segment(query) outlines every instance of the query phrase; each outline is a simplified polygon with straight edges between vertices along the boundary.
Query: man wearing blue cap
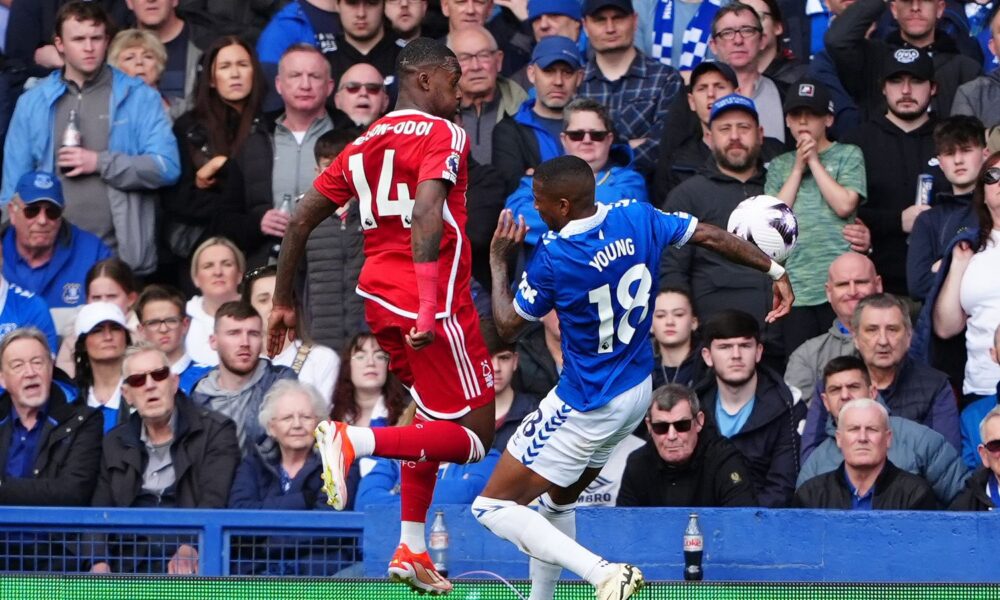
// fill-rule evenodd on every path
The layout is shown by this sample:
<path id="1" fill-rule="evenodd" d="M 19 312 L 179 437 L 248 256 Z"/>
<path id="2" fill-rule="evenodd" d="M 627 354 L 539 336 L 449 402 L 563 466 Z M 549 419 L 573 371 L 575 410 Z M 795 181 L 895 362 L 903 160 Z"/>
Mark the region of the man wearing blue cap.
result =
<path id="1" fill-rule="evenodd" d="M 21 175 L 9 206 L 10 224 L 2 230 L 3 274 L 4 279 L 39 296 L 47 303 L 59 331 L 72 322 L 76 308 L 86 302 L 85 280 L 87 272 L 95 263 L 112 256 L 110 249 L 96 236 L 77 227 L 63 218 L 64 198 L 60 181 L 51 173 L 33 171 Z"/>
<path id="2" fill-rule="evenodd" d="M 581 21 L 582 17 L 581 6 L 579 0 L 528 0 L 528 21 L 531 25 L 536 42 L 547 36 L 557 35 L 566 37 L 574 41 L 580 41 L 582 26 Z M 581 47 L 581 52 L 585 49 Z"/>
<path id="3" fill-rule="evenodd" d="M 528 169 L 532 169 L 542 162 L 563 154 L 559 136 L 563 127 L 563 109 L 575 97 L 583 75 L 583 61 L 575 43 L 570 39 L 557 34 L 541 39 L 534 49 L 531 62 L 527 68 L 528 79 L 535 87 L 535 98 L 526 100 L 514 116 L 505 118 L 498 123 L 494 131 L 492 163 L 504 177 L 507 195 L 513 191 Z"/>

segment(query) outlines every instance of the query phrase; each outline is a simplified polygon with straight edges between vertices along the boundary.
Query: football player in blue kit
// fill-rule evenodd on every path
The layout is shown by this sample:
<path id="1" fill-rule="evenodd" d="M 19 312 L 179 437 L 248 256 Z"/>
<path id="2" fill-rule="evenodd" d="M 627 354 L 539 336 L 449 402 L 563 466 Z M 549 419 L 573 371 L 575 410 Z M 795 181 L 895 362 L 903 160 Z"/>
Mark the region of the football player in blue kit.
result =
<path id="1" fill-rule="evenodd" d="M 752 244 L 689 215 L 663 213 L 647 203 L 624 201 L 612 205 L 596 204 L 594 174 L 586 162 L 574 156 L 563 156 L 543 163 L 535 170 L 533 185 L 536 208 L 549 229 L 532 256 L 514 296 L 508 285 L 508 262 L 523 242 L 527 227 L 508 210 L 503 212 L 491 245 L 492 297 L 494 319 L 502 336 L 512 340 L 527 323 L 538 320 L 554 309 L 559 319 L 564 363 L 558 384 L 523 422 L 508 444 L 488 484 L 472 506 L 473 515 L 495 534 L 510 541 L 531 556 L 532 600 L 551 600 L 561 569 L 567 568 L 595 586 L 599 600 L 626 600 L 645 584 L 640 570 L 629 564 L 608 562 L 575 542 L 575 503 L 581 491 L 597 476 L 614 447 L 640 424 L 650 404 L 653 355 L 648 336 L 652 316 L 650 306 L 658 286 L 658 265 L 664 248 L 693 242 L 734 261 L 768 273 L 774 280 L 774 308 L 765 318 L 771 323 L 789 312 L 794 296 L 785 270 Z M 538 513 L 525 506 L 538 498 Z"/>

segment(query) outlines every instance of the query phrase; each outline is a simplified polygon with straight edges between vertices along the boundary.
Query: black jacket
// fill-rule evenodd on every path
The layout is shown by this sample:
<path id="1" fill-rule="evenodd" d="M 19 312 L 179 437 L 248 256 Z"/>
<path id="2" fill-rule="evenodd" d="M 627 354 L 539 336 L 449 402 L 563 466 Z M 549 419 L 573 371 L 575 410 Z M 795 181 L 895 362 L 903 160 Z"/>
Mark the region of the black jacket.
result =
<path id="1" fill-rule="evenodd" d="M 536 135 L 533 129 L 521 123 L 517 122 L 513 116 L 507 116 L 500 120 L 496 125 L 493 131 L 493 149 L 492 166 L 498 170 L 504 181 L 504 194 L 509 195 L 516 190 L 527 169 L 535 167 L 541 163 L 541 153 Z"/>
<path id="2" fill-rule="evenodd" d="M 997 507 L 986 493 L 986 487 L 993 471 L 985 467 L 981 467 L 967 479 L 964 488 L 951 503 L 948 510 L 957 511 L 992 511 Z"/>
<path id="3" fill-rule="evenodd" d="M 864 119 L 885 113 L 885 104 L 882 92 L 882 82 L 885 57 L 894 50 L 909 46 L 901 37 L 898 31 L 891 32 L 885 39 L 865 39 L 868 28 L 881 17 L 888 4 L 882 0 L 858 0 L 831 22 L 824 39 L 826 49 L 836 66 L 841 81 L 848 92 L 858 103 Z M 958 86 L 975 78 L 981 72 L 981 63 L 961 54 L 953 38 L 939 29 L 934 34 L 934 43 L 923 49 L 931 54 L 933 58 L 937 91 L 931 103 L 931 110 L 939 116 L 949 116 Z M 875 195 L 869 192 L 869 199 Z"/>
<path id="4" fill-rule="evenodd" d="M 730 441 L 718 434 L 713 426 L 707 423 L 698 436 L 697 446 L 690 460 L 682 466 L 670 466 L 660 457 L 653 441 L 649 441 L 629 456 L 622 478 L 621 487 L 617 497 L 617 506 L 658 507 L 670 506 L 711 507 L 756 506 L 757 502 L 749 472 L 739 451 Z"/>
<path id="5" fill-rule="evenodd" d="M 729 439 L 743 456 L 751 474 L 756 496 L 762 506 L 775 508 L 788 506 L 792 499 L 799 468 L 799 443 L 798 424 L 805 416 L 805 403 L 795 403 L 790 391 L 777 373 L 762 365 L 758 365 L 754 407 L 742 429 Z M 712 378 L 697 390 L 708 421 L 714 422 L 718 389 L 716 379 Z"/>
<path id="6" fill-rule="evenodd" d="M 932 265 L 942 258 L 950 243 L 960 231 L 978 227 L 978 220 L 971 207 L 972 193 L 956 195 L 949 192 L 940 192 L 933 198 L 932 209 L 919 215 L 911 232 L 907 255 L 907 280 L 909 295 L 914 299 L 923 300 L 933 285 L 936 273 L 931 271 Z"/>
<path id="7" fill-rule="evenodd" d="M 175 399 L 178 418 L 173 442 L 170 447 L 176 483 L 166 493 L 173 495 L 169 505 L 181 508 L 225 508 L 240 455 L 235 425 L 230 419 L 212 410 L 198 407 L 182 393 L 178 392 Z M 104 452 L 98 484 L 92 500 L 92 506 L 129 507 L 134 506 L 142 493 L 143 476 L 148 460 L 148 455 L 140 436 L 142 421 L 138 413 L 133 413 L 128 422 L 110 430 L 104 440 Z"/>
<path id="8" fill-rule="evenodd" d="M 886 460 L 885 466 L 875 482 L 872 506 L 874 510 L 934 510 L 940 508 L 930 486 L 923 478 L 909 473 L 898 468 L 890 461 Z M 803 484 L 795 494 L 793 506 L 799 508 L 834 509 L 850 510 L 852 505 L 852 493 L 847 483 L 844 462 L 836 470 L 813 478 Z"/>
<path id="9" fill-rule="evenodd" d="M 933 118 L 922 126 L 908 133 L 898 128 L 882 114 L 865 122 L 845 135 L 843 142 L 859 146 L 864 154 L 867 179 L 867 201 L 859 206 L 858 215 L 870 229 L 873 242 L 872 259 L 881 278 L 886 292 L 907 295 L 906 271 L 907 235 L 902 229 L 901 214 L 903 210 L 914 204 L 918 175 L 927 174 L 934 176 L 934 192 L 951 188 L 937 164 L 936 153 L 932 135 L 936 122 Z"/>
<path id="10" fill-rule="evenodd" d="M 103 433 L 103 412 L 87 407 L 83 401 L 67 405 L 63 391 L 53 382 L 48 403 L 48 416 L 40 436 L 30 478 L 4 478 L 0 486 L 0 505 L 59 506 L 87 506 L 93 492 L 101 459 L 101 440 Z M 0 476 L 7 463 L 13 429 L 14 408 L 9 393 L 5 393 L 0 399 Z"/>

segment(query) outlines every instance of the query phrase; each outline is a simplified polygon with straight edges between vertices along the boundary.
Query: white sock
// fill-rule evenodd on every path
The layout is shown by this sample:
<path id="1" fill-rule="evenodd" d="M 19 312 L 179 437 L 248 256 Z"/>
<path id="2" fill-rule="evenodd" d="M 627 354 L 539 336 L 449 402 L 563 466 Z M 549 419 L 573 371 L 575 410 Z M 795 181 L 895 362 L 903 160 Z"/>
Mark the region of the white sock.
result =
<path id="1" fill-rule="evenodd" d="M 375 448 L 375 442 L 374 435 L 371 429 L 367 427 L 347 426 L 347 434 L 355 452 L 355 458 L 371 456 Z"/>
<path id="2" fill-rule="evenodd" d="M 529 571 L 532 585 L 529 600 L 553 600 L 554 592 L 562 570 L 560 566 L 545 562 L 535 558 L 531 558 Z M 547 492 L 539 498 L 538 514 L 542 516 L 557 529 L 570 538 L 575 539 L 576 528 L 575 515 L 576 502 L 562 505 L 554 503 Z"/>
<path id="3" fill-rule="evenodd" d="M 411 552 L 419 554 L 426 551 L 425 538 L 425 523 L 421 522 L 405 521 L 401 521 L 401 528 L 400 543 L 406 543 Z"/>
<path id="4" fill-rule="evenodd" d="M 472 504 L 472 511 L 477 520 L 495 534 L 515 544 L 522 551 L 539 560 L 568 569 L 595 586 L 603 581 L 613 570 L 607 562 L 581 546 L 533 510 L 509 501 L 478 496 Z"/>

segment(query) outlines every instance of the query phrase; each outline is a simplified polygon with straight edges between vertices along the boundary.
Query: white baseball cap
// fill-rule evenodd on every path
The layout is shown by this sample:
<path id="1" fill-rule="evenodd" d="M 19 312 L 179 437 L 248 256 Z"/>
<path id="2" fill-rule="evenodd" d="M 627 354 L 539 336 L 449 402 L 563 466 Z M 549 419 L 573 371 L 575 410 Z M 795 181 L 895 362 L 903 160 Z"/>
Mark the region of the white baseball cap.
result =
<path id="1" fill-rule="evenodd" d="M 83 306 L 77 316 L 75 323 L 75 330 L 78 336 L 90 333 L 93 329 L 102 323 L 107 322 L 115 323 L 127 329 L 126 319 L 120 308 L 115 304 L 107 302 L 95 302 Z"/>

